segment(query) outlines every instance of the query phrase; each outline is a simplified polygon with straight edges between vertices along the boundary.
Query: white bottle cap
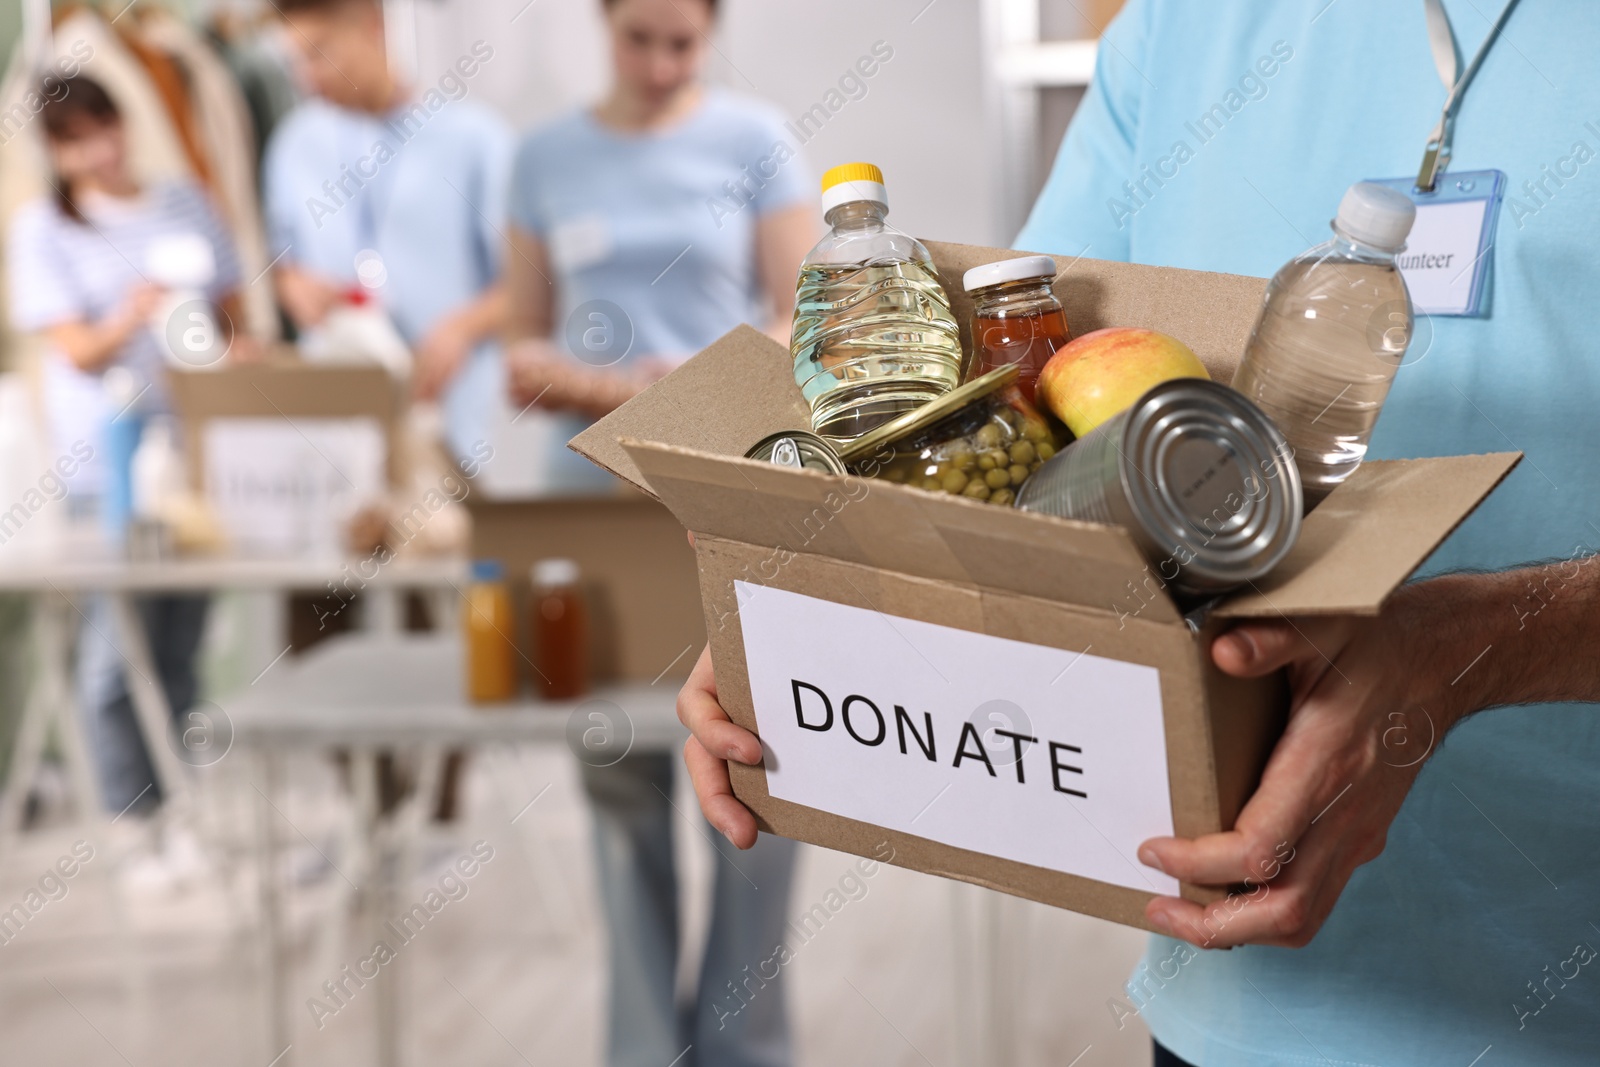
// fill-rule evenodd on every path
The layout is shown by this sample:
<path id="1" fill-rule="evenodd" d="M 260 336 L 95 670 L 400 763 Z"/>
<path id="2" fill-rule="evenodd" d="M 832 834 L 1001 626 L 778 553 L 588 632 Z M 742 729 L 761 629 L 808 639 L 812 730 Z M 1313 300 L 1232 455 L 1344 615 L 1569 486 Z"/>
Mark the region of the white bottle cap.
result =
<path id="1" fill-rule="evenodd" d="M 538 561 L 532 568 L 532 581 L 534 586 L 540 588 L 553 588 L 574 585 L 578 582 L 580 573 L 578 566 L 573 560 L 562 558 L 552 558 Z"/>
<path id="2" fill-rule="evenodd" d="M 1057 273 L 1055 262 L 1050 256 L 1039 255 L 1015 258 L 981 265 L 966 271 L 963 280 L 964 289 L 968 292 L 1007 282 L 1029 279 L 1054 279 Z"/>
<path id="3" fill-rule="evenodd" d="M 1389 187 L 1370 182 L 1358 182 L 1348 189 L 1341 201 L 1334 224 L 1336 229 L 1353 240 L 1388 252 L 1402 251 L 1414 221 L 1416 210 L 1414 202 L 1406 195 Z"/>

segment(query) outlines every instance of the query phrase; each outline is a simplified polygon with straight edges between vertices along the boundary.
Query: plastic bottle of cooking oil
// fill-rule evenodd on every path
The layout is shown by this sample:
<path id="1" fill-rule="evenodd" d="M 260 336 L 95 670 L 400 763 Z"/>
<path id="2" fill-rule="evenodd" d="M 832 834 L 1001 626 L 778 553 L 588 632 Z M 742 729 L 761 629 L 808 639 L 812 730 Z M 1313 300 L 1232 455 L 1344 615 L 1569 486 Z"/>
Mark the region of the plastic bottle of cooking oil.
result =
<path id="1" fill-rule="evenodd" d="M 1308 510 L 1343 482 L 1363 461 L 1374 424 L 1411 339 L 1413 318 L 1407 287 L 1395 263 L 1415 219 L 1415 206 L 1408 196 L 1384 186 L 1362 181 L 1346 191 L 1332 225 L 1335 237 L 1292 259 L 1274 276 L 1232 385 L 1272 417 L 1293 448 Z"/>
<path id="2" fill-rule="evenodd" d="M 833 168 L 823 177 L 823 210 L 831 231 L 808 255 L 799 274 L 791 349 L 796 380 L 811 408 L 814 431 L 837 441 L 848 441 L 901 413 L 948 392 L 958 384 L 964 365 L 958 325 L 929 253 L 919 241 L 885 224 L 888 206 L 882 173 L 874 164 L 854 163 Z"/>

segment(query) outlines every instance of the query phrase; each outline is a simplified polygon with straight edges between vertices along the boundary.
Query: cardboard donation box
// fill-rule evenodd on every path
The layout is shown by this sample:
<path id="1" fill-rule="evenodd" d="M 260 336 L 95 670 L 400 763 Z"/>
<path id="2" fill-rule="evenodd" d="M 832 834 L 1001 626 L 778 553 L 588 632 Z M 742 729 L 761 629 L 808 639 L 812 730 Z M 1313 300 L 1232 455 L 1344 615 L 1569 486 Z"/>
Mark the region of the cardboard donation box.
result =
<path id="1" fill-rule="evenodd" d="M 396 436 L 404 405 L 400 387 L 382 367 L 316 365 L 288 358 L 261 363 L 173 373 L 172 386 L 176 407 L 183 420 L 191 480 L 211 505 L 232 548 L 241 554 L 263 556 L 342 553 L 346 526 L 360 508 L 380 499 L 402 479 Z"/>
<path id="2" fill-rule="evenodd" d="M 1122 528 L 1057 519 L 864 478 L 827 476 L 741 458 L 764 434 L 810 425 L 785 347 L 741 327 L 577 438 L 572 447 L 660 499 L 695 536 L 703 604 L 721 702 L 733 720 L 761 735 L 765 766 L 733 769 L 734 792 L 756 812 L 761 829 L 1140 927 L 1152 894 L 1212 900 L 1220 891 L 1177 882 L 1137 862 L 1136 847 L 1149 836 L 1203 834 L 1228 829 L 1255 787 L 1288 712 L 1284 679 L 1237 680 L 1211 666 L 1208 642 L 1233 619 L 1339 613 L 1371 614 L 1516 464 L 1516 453 L 1366 463 L 1308 517 L 1294 550 L 1270 576 L 1220 602 L 1197 628 L 1185 621 L 1154 570 Z M 1217 381 L 1230 381 L 1266 284 L 1260 279 L 1063 258 L 1056 287 L 1075 335 L 1111 325 L 1146 327 L 1178 337 L 1196 351 Z M 959 283 L 965 269 L 1019 253 L 947 244 L 929 244 L 965 332 L 972 308 Z"/>

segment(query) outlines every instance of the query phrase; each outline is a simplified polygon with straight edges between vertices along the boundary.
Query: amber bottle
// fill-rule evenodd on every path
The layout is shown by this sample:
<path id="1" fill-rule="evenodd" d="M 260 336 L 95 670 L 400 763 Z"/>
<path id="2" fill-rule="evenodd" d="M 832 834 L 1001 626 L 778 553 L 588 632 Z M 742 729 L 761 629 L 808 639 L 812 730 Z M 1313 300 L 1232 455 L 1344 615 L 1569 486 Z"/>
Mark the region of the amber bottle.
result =
<path id="1" fill-rule="evenodd" d="M 545 559 L 532 568 L 531 627 L 534 645 L 532 660 L 535 666 L 534 690 L 546 700 L 571 700 L 588 692 L 590 659 L 588 615 L 582 594 L 578 566 L 569 559 Z"/>
<path id="2" fill-rule="evenodd" d="M 510 594 L 504 579 L 503 567 L 497 560 L 480 560 L 473 563 L 471 583 L 466 590 L 463 617 L 466 657 L 466 682 L 469 699 L 475 703 L 498 703 L 513 700 L 518 687 L 517 653 L 513 637 L 514 623 Z"/>

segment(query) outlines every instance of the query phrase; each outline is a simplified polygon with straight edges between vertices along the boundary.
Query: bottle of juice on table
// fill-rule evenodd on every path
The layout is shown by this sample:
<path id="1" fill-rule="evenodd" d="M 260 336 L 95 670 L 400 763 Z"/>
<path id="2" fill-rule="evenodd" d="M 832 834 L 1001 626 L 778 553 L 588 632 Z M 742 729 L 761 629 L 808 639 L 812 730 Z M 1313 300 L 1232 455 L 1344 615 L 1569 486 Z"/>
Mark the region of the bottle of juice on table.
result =
<path id="1" fill-rule="evenodd" d="M 971 376 L 975 378 L 1005 365 L 1016 365 L 1020 371 L 1016 385 L 1030 404 L 1034 403 L 1036 382 L 1045 364 L 1068 340 L 1068 325 L 1065 313 L 1051 286 L 1057 272 L 1054 260 L 1048 256 L 1027 256 L 986 264 L 967 271 L 962 283 L 974 302 L 972 331 L 975 365 Z"/>
<path id="2" fill-rule="evenodd" d="M 576 563 L 568 559 L 544 559 L 532 568 L 531 629 L 534 639 L 535 690 L 546 700 L 568 700 L 583 695 L 589 688 L 589 638 L 587 610 L 579 586 L 580 573 Z"/>
<path id="3" fill-rule="evenodd" d="M 963 359 L 959 328 L 928 251 L 919 241 L 885 224 L 888 207 L 882 173 L 872 164 L 854 163 L 833 168 L 823 177 L 823 210 L 831 232 L 807 255 L 799 275 L 791 348 L 796 382 L 810 405 L 814 432 L 837 441 L 849 441 L 890 419 L 952 390 L 962 377 Z"/>
<path id="4" fill-rule="evenodd" d="M 499 703 L 513 700 L 518 689 L 517 654 L 513 636 L 515 626 L 509 590 L 505 582 L 502 564 L 494 560 L 480 560 L 473 563 L 471 582 L 466 591 L 466 610 L 463 614 L 467 660 L 467 686 L 469 699 L 476 703 Z"/>

